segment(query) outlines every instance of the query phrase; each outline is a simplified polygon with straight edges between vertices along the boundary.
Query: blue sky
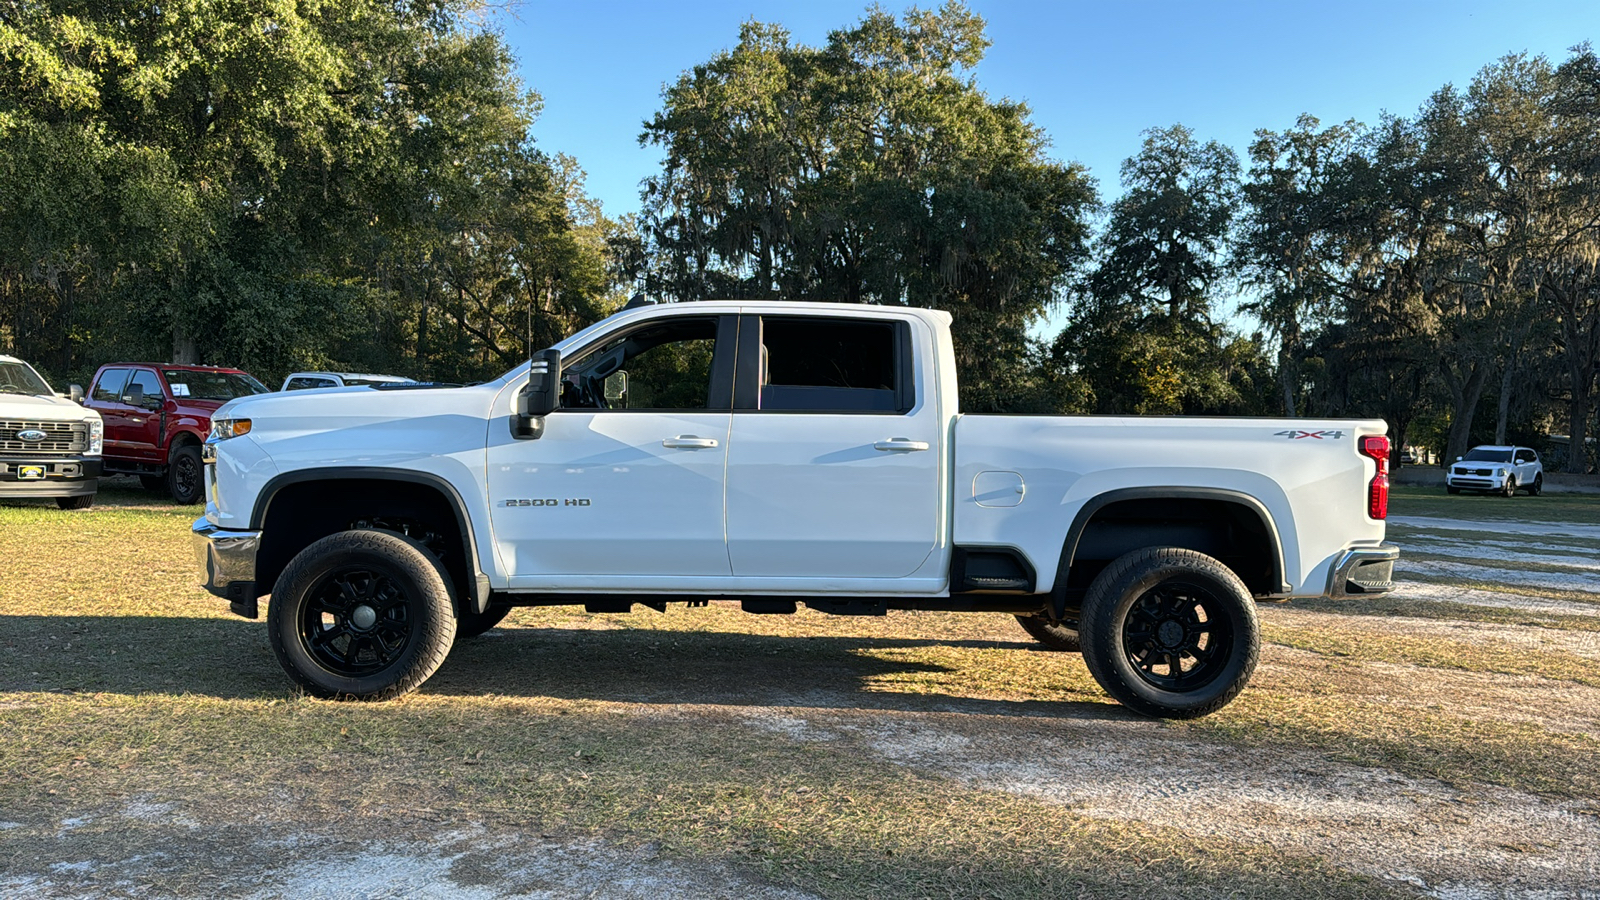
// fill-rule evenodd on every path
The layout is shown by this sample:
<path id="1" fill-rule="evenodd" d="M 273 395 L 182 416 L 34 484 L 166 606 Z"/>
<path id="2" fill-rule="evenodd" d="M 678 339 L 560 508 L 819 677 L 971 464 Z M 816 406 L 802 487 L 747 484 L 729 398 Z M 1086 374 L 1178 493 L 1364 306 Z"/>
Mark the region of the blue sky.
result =
<path id="1" fill-rule="evenodd" d="M 1204 140 L 1215 139 L 1244 152 L 1256 128 L 1283 129 L 1307 111 L 1330 123 L 1350 118 L 1374 123 L 1384 110 L 1408 115 L 1445 82 L 1465 86 L 1479 68 L 1508 53 L 1526 51 L 1560 61 L 1577 42 L 1600 41 L 1600 2 L 1477 2 L 1369 2 L 1054 2 L 971 0 L 968 5 L 985 17 L 993 45 L 975 74 L 989 96 L 1026 101 L 1052 142 L 1052 156 L 1085 164 L 1106 193 L 1116 194 L 1120 161 L 1137 150 L 1143 129 L 1182 122 Z M 754 0 L 667 2 L 526 0 L 498 17 L 527 86 L 544 95 L 545 108 L 532 133 L 543 150 L 573 154 L 588 173 L 588 188 L 613 216 L 638 210 L 639 181 L 659 169 L 658 151 L 636 144 L 642 123 L 659 109 L 662 85 L 737 41 L 739 24 L 749 18 L 784 24 L 798 43 L 821 45 L 829 31 L 858 22 L 868 6 L 863 2 Z M 883 4 L 897 14 L 908 5 Z"/>

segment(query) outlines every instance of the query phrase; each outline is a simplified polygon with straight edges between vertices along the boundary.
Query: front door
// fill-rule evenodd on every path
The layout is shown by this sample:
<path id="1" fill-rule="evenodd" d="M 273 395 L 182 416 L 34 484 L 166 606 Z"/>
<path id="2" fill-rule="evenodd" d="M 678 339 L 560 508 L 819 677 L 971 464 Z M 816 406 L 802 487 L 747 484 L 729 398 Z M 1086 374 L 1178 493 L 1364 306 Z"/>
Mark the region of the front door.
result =
<path id="1" fill-rule="evenodd" d="M 727 513 L 730 557 L 734 576 L 794 578 L 903 578 L 917 571 L 937 546 L 941 528 L 941 417 L 931 396 L 917 397 L 911 322 L 903 320 L 769 315 L 747 318 L 741 325 L 741 354 L 730 442 Z"/>
<path id="2" fill-rule="evenodd" d="M 619 590 L 639 587 L 639 576 L 670 579 L 656 583 L 658 589 L 708 584 L 729 574 L 723 506 L 730 417 L 734 316 L 680 317 L 626 327 L 577 350 L 564 362 L 562 407 L 545 417 L 544 431 L 538 439 L 516 439 L 508 424 L 514 398 L 501 397 L 502 408 L 488 438 L 488 480 L 495 545 L 517 588 Z"/>

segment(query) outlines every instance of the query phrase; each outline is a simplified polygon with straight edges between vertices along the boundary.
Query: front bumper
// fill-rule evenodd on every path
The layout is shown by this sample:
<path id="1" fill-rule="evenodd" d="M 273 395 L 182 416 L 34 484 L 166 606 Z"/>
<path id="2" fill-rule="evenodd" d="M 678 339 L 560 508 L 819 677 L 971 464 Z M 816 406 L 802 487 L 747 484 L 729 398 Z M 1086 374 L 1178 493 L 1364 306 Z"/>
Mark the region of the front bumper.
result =
<path id="1" fill-rule="evenodd" d="M 1327 596 L 1333 598 L 1384 593 L 1394 590 L 1393 568 L 1400 555 L 1398 545 L 1386 542 L 1377 547 L 1350 549 L 1345 551 L 1335 562 L 1330 572 Z"/>
<path id="2" fill-rule="evenodd" d="M 36 456 L 8 453 L 0 458 L 0 498 L 44 498 L 92 495 L 96 493 L 99 478 L 103 473 L 102 457 L 75 455 L 66 456 L 56 455 Z"/>
<path id="3" fill-rule="evenodd" d="M 1509 476 L 1504 476 L 1469 474 L 1458 474 L 1454 472 L 1446 472 L 1446 486 L 1467 490 L 1499 491 L 1504 489 Z"/>
<path id="4" fill-rule="evenodd" d="M 230 601 L 230 608 L 236 614 L 251 619 L 259 617 L 256 587 L 256 558 L 260 543 L 261 531 L 240 531 L 221 529 L 202 516 L 191 527 L 192 543 L 197 562 L 205 573 L 204 587 L 212 594 Z"/>

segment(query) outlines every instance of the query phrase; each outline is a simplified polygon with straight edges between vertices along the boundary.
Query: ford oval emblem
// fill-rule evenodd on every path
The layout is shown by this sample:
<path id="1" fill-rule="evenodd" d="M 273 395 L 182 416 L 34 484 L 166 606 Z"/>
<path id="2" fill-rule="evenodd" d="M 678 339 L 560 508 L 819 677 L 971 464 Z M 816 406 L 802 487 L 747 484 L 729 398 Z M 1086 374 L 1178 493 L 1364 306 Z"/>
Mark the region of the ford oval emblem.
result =
<path id="1" fill-rule="evenodd" d="M 16 436 L 19 440 L 27 442 L 39 442 L 44 441 L 47 437 L 46 432 L 36 429 L 28 429 L 17 432 Z"/>

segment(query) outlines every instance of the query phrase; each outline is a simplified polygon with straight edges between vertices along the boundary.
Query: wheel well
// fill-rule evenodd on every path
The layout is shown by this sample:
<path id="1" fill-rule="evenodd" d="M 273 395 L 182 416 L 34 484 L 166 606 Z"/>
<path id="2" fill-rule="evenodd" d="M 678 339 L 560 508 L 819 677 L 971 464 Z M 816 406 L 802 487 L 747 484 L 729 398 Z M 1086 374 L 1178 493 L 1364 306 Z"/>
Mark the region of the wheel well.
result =
<path id="1" fill-rule="evenodd" d="M 1075 546 L 1070 535 L 1064 553 L 1067 598 L 1079 600 L 1095 577 L 1111 562 L 1129 552 L 1146 547 L 1167 546 L 1193 550 L 1211 556 L 1230 568 L 1255 596 L 1282 592 L 1281 561 L 1275 535 L 1261 513 L 1243 503 L 1221 499 L 1185 497 L 1152 497 L 1113 501 L 1094 511 L 1077 536 Z"/>
<path id="2" fill-rule="evenodd" d="M 438 488 L 422 483 L 387 479 L 337 478 L 295 482 L 262 499 L 267 505 L 260 523 L 262 535 L 256 563 L 257 590 L 262 594 L 270 593 L 276 580 L 290 560 L 308 545 L 326 536 L 355 528 L 374 528 L 404 534 L 426 545 L 444 562 L 459 610 L 469 609 L 474 597 L 474 569 L 468 555 L 464 523 L 449 498 Z"/>
<path id="3" fill-rule="evenodd" d="M 179 431 L 171 438 L 168 448 L 168 461 L 180 449 L 187 446 L 200 446 L 203 442 L 197 435 L 186 431 Z"/>

